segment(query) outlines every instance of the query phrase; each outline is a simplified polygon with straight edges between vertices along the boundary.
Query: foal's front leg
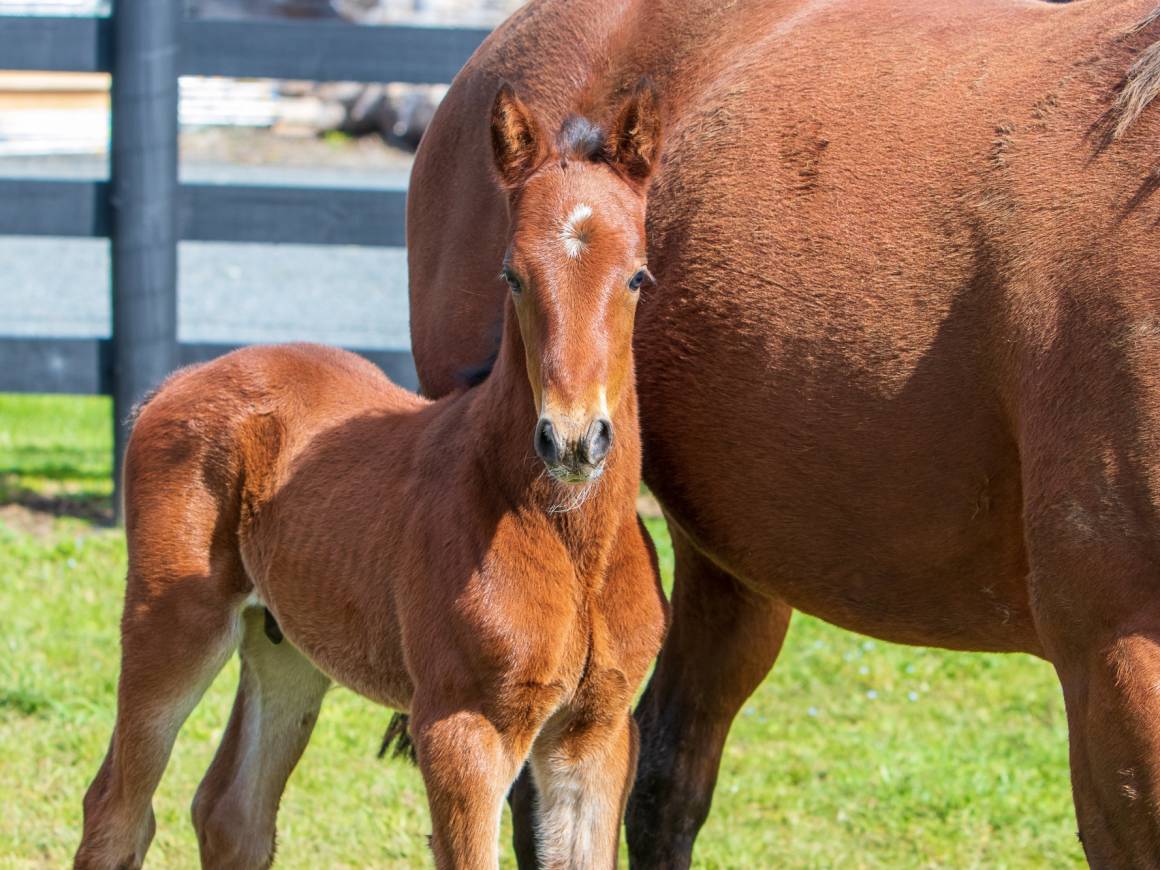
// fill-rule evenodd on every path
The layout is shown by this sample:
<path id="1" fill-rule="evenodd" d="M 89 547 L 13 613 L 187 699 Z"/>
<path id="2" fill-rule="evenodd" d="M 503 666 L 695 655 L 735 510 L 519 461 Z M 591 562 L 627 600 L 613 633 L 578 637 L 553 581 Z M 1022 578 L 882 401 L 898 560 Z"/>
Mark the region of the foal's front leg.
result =
<path id="1" fill-rule="evenodd" d="M 616 868 L 621 821 L 636 767 L 639 740 L 635 722 L 626 707 L 622 714 L 606 718 L 571 717 L 549 723 L 532 748 L 530 761 L 540 798 L 537 817 L 537 849 L 542 866 L 550 868 Z"/>
<path id="2" fill-rule="evenodd" d="M 526 755 L 528 739 L 513 741 L 512 735 L 502 735 L 486 717 L 473 708 L 427 715 L 417 704 L 412 712 L 413 733 L 420 767 L 425 781 L 433 827 L 431 843 L 437 868 L 497 868 L 499 829 L 505 797 Z"/>

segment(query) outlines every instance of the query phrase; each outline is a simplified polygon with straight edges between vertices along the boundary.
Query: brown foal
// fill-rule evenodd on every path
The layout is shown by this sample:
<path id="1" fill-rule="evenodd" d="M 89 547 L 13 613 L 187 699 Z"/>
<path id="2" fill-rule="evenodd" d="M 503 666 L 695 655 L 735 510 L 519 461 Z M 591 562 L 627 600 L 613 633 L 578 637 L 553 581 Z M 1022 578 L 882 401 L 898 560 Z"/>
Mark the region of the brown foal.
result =
<path id="1" fill-rule="evenodd" d="M 370 364 L 346 352 L 306 345 L 247 349 L 173 375 L 140 412 L 125 460 L 126 524 L 129 558 L 117 719 L 108 753 L 86 796 L 78 868 L 140 867 L 155 830 L 151 799 L 182 723 L 232 652 L 239 648 L 242 665 L 236 703 L 221 745 L 191 809 L 204 867 L 258 868 L 273 862 L 279 796 L 306 745 L 331 680 L 407 713 L 431 807 L 434 858 L 439 867 L 495 867 L 502 800 L 526 759 L 538 790 L 537 844 L 546 865 L 562 867 L 615 867 L 622 810 L 635 769 L 638 740 L 629 704 L 661 642 L 666 612 L 651 545 L 634 512 L 641 464 L 631 329 L 645 268 L 645 192 L 658 147 L 659 117 L 651 91 L 641 87 L 624 101 L 607 133 L 579 117 L 567 120 L 554 143 L 506 85 L 492 104 L 491 138 L 499 180 L 510 201 L 509 244 L 501 273 L 511 288 L 495 370 L 482 385 L 431 403 L 393 385 Z"/>

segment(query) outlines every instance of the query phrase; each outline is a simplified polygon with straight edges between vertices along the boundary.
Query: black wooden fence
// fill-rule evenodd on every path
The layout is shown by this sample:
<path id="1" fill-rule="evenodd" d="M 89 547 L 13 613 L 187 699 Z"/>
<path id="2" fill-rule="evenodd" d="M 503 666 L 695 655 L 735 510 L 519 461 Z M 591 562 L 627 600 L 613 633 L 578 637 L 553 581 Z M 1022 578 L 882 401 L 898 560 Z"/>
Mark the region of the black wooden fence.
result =
<path id="1" fill-rule="evenodd" d="M 111 161 L 108 181 L 0 179 L 0 235 L 103 237 L 111 239 L 112 334 L 110 339 L 0 338 L 0 391 L 112 394 L 115 403 L 117 481 L 126 433 L 123 424 L 133 404 L 177 366 L 218 356 L 233 346 L 177 343 L 177 247 L 179 240 L 396 246 L 404 244 L 404 192 L 339 188 L 178 184 L 178 75 L 211 75 L 328 81 L 448 83 L 487 34 L 487 30 L 414 27 L 368 27 L 330 22 L 245 22 L 184 19 L 180 0 L 116 0 L 110 18 L 0 17 L 0 65 L 3 69 L 112 73 Z M 361 351 L 404 384 L 413 378 L 411 359 L 406 351 Z"/>

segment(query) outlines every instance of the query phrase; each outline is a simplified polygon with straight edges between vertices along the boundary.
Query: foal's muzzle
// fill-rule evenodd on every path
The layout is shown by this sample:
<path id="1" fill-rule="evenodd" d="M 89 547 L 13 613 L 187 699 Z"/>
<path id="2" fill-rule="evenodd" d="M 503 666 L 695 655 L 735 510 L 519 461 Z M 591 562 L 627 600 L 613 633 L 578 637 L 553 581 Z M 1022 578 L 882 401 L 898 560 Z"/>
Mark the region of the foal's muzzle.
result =
<path id="1" fill-rule="evenodd" d="M 595 418 L 578 436 L 568 437 L 566 425 L 557 425 L 549 416 L 543 416 L 538 421 L 535 432 L 535 450 L 553 477 L 562 482 L 576 484 L 591 482 L 600 476 L 612 445 L 612 422 L 604 417 Z"/>

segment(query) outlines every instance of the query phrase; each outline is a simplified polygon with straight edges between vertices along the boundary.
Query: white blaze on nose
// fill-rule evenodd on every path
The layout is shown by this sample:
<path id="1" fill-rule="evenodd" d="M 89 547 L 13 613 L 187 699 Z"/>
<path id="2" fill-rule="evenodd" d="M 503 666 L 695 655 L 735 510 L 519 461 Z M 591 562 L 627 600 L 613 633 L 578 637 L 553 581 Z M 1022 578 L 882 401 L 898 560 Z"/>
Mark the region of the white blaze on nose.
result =
<path id="1" fill-rule="evenodd" d="M 590 206 L 583 203 L 576 204 L 564 220 L 559 236 L 564 245 L 567 256 L 571 259 L 578 259 L 581 255 L 588 243 L 588 230 L 585 224 L 591 217 L 593 213 Z"/>

